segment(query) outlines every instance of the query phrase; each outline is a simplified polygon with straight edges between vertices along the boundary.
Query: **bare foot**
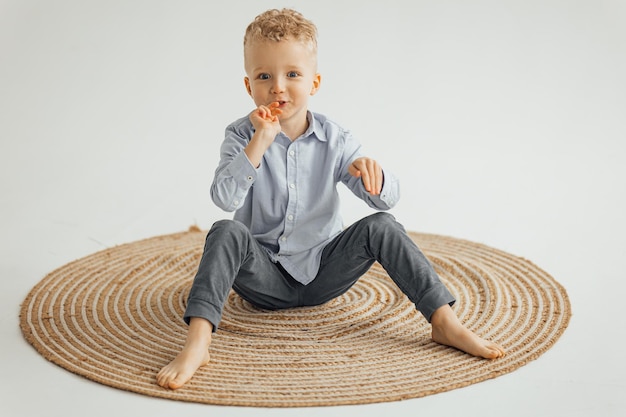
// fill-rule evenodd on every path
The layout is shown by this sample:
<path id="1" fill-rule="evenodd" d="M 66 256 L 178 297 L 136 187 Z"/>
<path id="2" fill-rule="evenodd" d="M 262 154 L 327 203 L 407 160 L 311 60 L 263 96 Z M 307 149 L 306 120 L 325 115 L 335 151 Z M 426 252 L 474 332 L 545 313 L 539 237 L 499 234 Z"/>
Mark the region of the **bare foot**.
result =
<path id="1" fill-rule="evenodd" d="M 204 319 L 195 317 L 191 319 L 186 342 L 184 346 L 174 360 L 164 367 L 161 370 L 157 375 L 157 383 L 164 388 L 175 389 L 180 388 L 191 379 L 199 367 L 206 365 L 209 361 L 209 354 L 208 349 L 211 342 L 212 327 L 211 323 Z"/>
<path id="2" fill-rule="evenodd" d="M 465 327 L 460 321 L 450 306 L 446 304 L 435 311 L 431 317 L 432 333 L 432 338 L 435 342 L 456 348 L 474 356 L 490 359 L 498 358 L 505 355 L 504 349 L 500 346 L 492 342 L 483 339 Z"/>

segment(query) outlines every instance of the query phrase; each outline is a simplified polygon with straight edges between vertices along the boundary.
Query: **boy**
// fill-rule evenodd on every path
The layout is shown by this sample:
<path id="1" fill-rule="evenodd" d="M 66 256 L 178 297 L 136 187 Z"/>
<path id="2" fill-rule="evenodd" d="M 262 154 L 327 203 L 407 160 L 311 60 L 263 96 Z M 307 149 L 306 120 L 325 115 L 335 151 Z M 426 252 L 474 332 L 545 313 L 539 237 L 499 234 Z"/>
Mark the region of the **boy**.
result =
<path id="1" fill-rule="evenodd" d="M 500 346 L 482 339 L 463 326 L 450 307 L 455 301 L 422 253 L 391 215 L 379 212 L 363 219 L 344 230 L 338 211 L 339 202 L 335 187 L 341 181 L 357 196 L 377 210 L 389 210 L 399 198 L 398 181 L 374 160 L 361 155 L 360 147 L 351 134 L 323 116 L 308 111 L 308 98 L 319 90 L 321 77 L 317 70 L 316 26 L 294 10 L 282 9 L 263 12 L 248 26 L 244 40 L 245 85 L 257 108 L 249 115 L 228 126 L 221 150 L 221 157 L 211 189 L 212 200 L 225 211 L 235 211 L 234 220 L 223 220 L 214 224 L 207 236 L 204 251 L 189 297 L 184 319 L 189 325 L 186 343 L 176 358 L 157 374 L 157 384 L 170 389 L 181 388 L 208 359 L 212 332 L 217 330 L 225 300 L 231 288 L 243 298 L 262 309 L 277 309 L 322 304 L 344 293 L 377 260 L 431 324 L 433 340 L 479 357 L 496 358 L 505 354 Z"/>

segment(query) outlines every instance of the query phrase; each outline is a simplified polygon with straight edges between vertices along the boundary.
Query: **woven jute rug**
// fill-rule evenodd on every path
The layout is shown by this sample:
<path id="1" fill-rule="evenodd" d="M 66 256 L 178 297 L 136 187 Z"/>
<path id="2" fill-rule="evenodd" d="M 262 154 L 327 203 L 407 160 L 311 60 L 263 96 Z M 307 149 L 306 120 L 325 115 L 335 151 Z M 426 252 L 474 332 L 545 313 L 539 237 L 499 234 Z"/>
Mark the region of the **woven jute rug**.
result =
<path id="1" fill-rule="evenodd" d="M 483 245 L 444 236 L 410 233 L 458 300 L 454 308 L 461 320 L 473 331 L 504 346 L 508 355 L 495 361 L 475 358 L 454 349 L 431 342 L 430 327 L 377 263 L 349 292 L 325 305 L 279 311 L 266 311 L 255 308 L 232 292 L 228 299 L 220 328 L 212 340 L 210 364 L 201 368 L 187 385 L 175 392 L 156 385 L 155 374 L 178 354 L 187 333 L 181 318 L 203 247 L 205 233 L 191 231 L 156 237 L 104 250 L 66 265 L 46 276 L 28 295 L 21 307 L 20 322 L 24 337 L 48 360 L 76 374 L 106 385 L 151 396 L 211 404 L 270 407 L 322 406 L 373 403 L 415 398 L 459 388 L 506 374 L 539 357 L 560 338 L 570 320 L 570 303 L 563 287 L 532 262 Z"/>

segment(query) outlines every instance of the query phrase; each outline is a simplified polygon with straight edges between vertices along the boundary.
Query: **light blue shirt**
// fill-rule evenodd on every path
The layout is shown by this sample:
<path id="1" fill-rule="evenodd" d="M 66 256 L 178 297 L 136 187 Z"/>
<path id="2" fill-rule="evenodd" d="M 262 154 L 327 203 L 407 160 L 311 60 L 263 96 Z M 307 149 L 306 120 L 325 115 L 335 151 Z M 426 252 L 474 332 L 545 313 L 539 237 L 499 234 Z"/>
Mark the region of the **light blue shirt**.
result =
<path id="1" fill-rule="evenodd" d="M 378 210 L 387 210 L 393 207 L 399 198 L 399 182 L 390 172 L 384 170 L 384 184 L 380 195 L 372 196 L 365 189 L 360 178 L 350 176 L 348 166 L 356 159 L 362 156 L 360 143 L 349 132 L 320 114 L 308 112 L 309 127 L 303 135 L 293 141 L 281 132 L 265 153 L 259 167 L 255 169 L 243 151 L 253 135 L 254 129 L 247 116 L 236 121 L 227 127 L 220 158 L 211 189 L 211 197 L 216 205 L 226 211 L 235 211 L 234 218 L 248 227 L 252 234 L 268 252 L 273 262 L 279 262 L 293 278 L 305 285 L 313 281 L 318 271 L 323 249 L 328 242 L 342 231 L 344 226 L 339 211 L 339 197 L 336 186 L 340 181 L 371 207 Z"/>

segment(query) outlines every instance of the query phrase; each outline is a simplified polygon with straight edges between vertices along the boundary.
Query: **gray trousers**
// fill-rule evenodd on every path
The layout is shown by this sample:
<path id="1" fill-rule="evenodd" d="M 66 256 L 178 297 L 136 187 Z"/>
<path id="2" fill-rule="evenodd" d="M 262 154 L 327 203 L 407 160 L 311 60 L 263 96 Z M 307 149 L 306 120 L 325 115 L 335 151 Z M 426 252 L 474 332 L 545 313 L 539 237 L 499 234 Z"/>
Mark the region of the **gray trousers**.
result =
<path id="1" fill-rule="evenodd" d="M 322 255 L 319 272 L 311 283 L 304 285 L 295 280 L 277 263 L 272 262 L 265 250 L 254 238 L 244 224 L 229 219 L 216 222 L 207 235 L 203 255 L 189 295 L 184 319 L 187 324 L 192 317 L 202 317 L 211 322 L 215 332 L 221 320 L 223 307 L 231 288 L 247 301 L 260 308 L 272 310 L 304 306 L 320 305 L 344 293 L 377 261 L 381 264 L 395 283 L 430 323 L 432 312 L 446 304 L 452 305 L 456 300 L 443 284 L 427 259 L 408 235 L 402 225 L 390 214 L 380 212 L 364 218 L 343 231 L 326 246 Z"/>

